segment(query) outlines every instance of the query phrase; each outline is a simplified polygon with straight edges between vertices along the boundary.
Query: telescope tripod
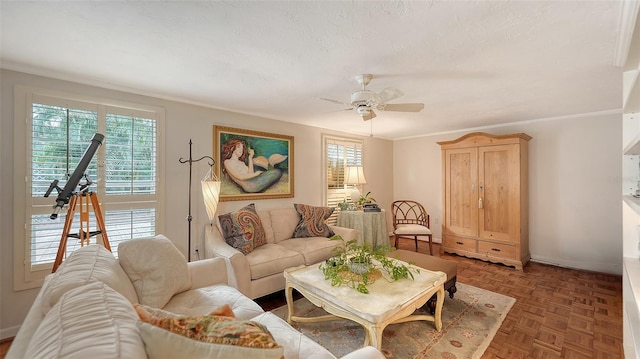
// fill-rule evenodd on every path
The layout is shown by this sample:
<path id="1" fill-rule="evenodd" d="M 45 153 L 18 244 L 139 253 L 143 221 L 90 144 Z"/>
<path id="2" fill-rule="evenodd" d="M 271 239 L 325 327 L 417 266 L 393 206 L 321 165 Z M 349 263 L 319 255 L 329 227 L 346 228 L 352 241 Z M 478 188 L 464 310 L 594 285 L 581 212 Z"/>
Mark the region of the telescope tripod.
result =
<path id="1" fill-rule="evenodd" d="M 79 194 L 75 193 L 71 196 L 63 230 L 58 250 L 52 271 L 53 274 L 62 262 L 66 252 L 67 240 L 70 237 L 80 239 L 81 247 L 89 243 L 91 237 L 101 233 L 104 248 L 111 251 L 105 226 L 102 211 L 95 192 L 85 192 Z M 80 228 L 78 234 L 69 234 L 73 222 L 77 204 L 80 206 Z M 92 205 L 96 221 L 97 231 L 90 231 L 89 224 L 89 206 Z M 83 206 L 83 196 L 85 200 Z"/>

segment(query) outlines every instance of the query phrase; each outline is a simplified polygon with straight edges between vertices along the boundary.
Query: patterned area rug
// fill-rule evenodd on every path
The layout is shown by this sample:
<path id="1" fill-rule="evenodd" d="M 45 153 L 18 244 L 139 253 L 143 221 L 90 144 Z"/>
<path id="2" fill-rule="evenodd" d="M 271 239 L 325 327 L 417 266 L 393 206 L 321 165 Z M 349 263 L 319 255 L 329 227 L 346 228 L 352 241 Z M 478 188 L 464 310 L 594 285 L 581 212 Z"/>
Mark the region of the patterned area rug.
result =
<path id="1" fill-rule="evenodd" d="M 447 359 L 480 358 L 490 343 L 507 314 L 515 302 L 513 298 L 468 285 L 457 283 L 458 290 L 453 299 L 446 297 L 442 314 L 443 328 L 441 332 L 436 331 L 432 322 L 418 321 L 390 325 L 383 331 L 382 350 L 387 358 L 430 358 Z M 326 348 L 339 358 L 361 347 L 364 342 L 364 331 L 360 325 L 349 320 L 339 319 L 334 321 L 311 323 L 293 323 L 294 327 Z M 311 317 L 326 314 L 323 309 L 316 307 L 303 297 L 294 303 L 296 316 Z M 286 320 L 287 309 L 286 305 L 273 311 L 273 313 Z"/>

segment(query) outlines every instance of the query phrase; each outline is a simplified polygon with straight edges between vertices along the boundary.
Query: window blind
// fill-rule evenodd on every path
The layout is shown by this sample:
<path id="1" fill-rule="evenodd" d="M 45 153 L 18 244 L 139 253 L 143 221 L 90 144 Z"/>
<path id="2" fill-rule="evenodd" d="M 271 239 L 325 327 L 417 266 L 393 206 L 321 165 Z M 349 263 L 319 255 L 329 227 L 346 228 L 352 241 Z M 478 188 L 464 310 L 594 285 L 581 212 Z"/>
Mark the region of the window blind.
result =
<path id="1" fill-rule="evenodd" d="M 353 187 L 345 184 L 345 180 L 346 166 L 362 165 L 363 147 L 363 141 L 346 138 L 327 136 L 323 136 L 324 150 L 324 155 L 326 166 L 326 202 L 327 206 L 337 208 L 327 222 L 335 225 L 339 209 L 337 204 L 345 200 L 350 201 L 349 194 Z"/>
<path id="2" fill-rule="evenodd" d="M 101 203 L 107 233 L 112 250 L 116 256 L 118 243 L 129 239 L 156 235 L 158 197 L 157 199 L 157 122 L 153 113 L 142 111 L 67 100 L 65 99 L 34 96 L 32 106 L 30 155 L 27 161 L 31 163 L 29 177 L 31 189 L 27 200 L 29 204 L 27 217 L 28 257 L 24 264 L 30 265 L 30 270 L 43 270 L 51 267 L 57 253 L 67 213 L 66 207 L 54 221 L 50 219 L 52 199 L 43 197 L 53 180 L 59 180 L 58 187 L 64 188 L 66 181 L 75 169 L 95 132 L 105 133 L 105 141 L 92 160 L 85 173 L 92 182 L 89 190 L 97 193 Z M 67 254 L 80 247 L 79 241 L 70 237 L 67 242 Z M 79 226 L 79 207 L 75 213 L 71 234 Z M 95 218 L 93 214 L 89 215 L 90 231 L 96 228 Z M 90 243 L 95 243 L 97 239 L 93 236 Z M 50 197 L 58 196 L 55 190 Z"/>

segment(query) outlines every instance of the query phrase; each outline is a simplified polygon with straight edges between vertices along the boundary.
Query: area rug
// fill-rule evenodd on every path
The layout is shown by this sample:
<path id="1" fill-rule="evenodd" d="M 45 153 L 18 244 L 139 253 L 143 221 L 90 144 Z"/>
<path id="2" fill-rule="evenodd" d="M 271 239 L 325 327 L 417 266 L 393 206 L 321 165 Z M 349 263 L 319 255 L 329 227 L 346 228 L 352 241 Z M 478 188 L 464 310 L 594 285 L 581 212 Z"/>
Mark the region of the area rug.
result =
<path id="1" fill-rule="evenodd" d="M 489 345 L 507 314 L 515 302 L 513 298 L 468 285 L 458 283 L 454 299 L 446 297 L 442 313 L 443 330 L 439 333 L 432 322 L 418 321 L 390 325 L 385 328 L 382 341 L 382 350 L 387 358 L 430 358 L 447 359 L 480 358 Z M 339 358 L 361 347 L 364 342 L 364 331 L 359 324 L 345 319 L 314 323 L 293 323 L 294 327 L 326 348 Z M 324 310 L 313 305 L 305 297 L 294 302 L 296 316 L 311 317 L 326 314 Z M 286 306 L 274 309 L 273 313 L 286 320 L 288 310 Z M 426 310 L 418 309 L 426 314 Z"/>

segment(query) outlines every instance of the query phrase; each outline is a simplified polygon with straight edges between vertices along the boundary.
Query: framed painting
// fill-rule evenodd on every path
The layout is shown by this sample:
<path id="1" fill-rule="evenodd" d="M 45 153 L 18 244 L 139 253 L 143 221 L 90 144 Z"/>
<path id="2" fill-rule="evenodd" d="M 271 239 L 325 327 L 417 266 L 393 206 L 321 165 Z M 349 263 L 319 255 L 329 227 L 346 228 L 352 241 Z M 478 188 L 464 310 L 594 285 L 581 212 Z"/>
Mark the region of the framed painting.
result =
<path id="1" fill-rule="evenodd" d="M 214 144 L 215 171 L 221 181 L 220 201 L 285 198 L 294 197 L 294 137 L 290 136 L 219 126 L 213 126 Z"/>

